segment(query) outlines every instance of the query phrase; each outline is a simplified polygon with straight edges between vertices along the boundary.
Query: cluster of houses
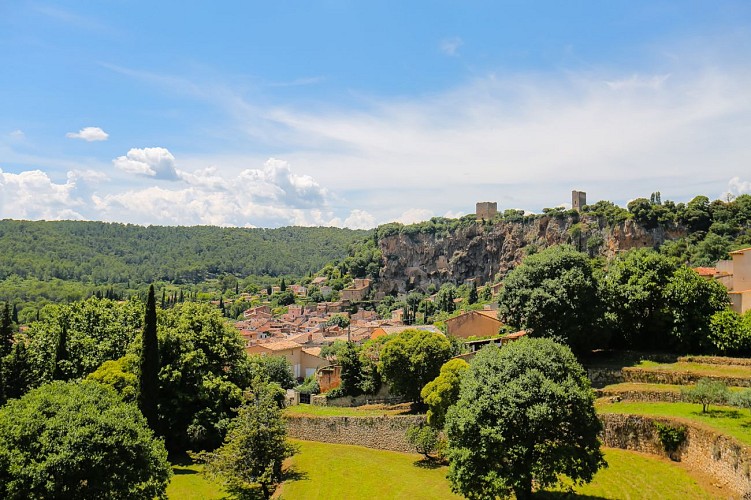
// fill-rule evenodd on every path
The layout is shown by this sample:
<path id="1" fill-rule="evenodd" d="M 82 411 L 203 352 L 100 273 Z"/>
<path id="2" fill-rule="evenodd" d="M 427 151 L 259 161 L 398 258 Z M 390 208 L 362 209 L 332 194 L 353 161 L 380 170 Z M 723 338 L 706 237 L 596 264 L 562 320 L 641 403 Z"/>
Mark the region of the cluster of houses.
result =
<path id="1" fill-rule="evenodd" d="M 289 306 L 287 312 L 275 317 L 269 305 L 261 305 L 244 311 L 244 319 L 235 324 L 245 342 L 245 349 L 248 354 L 255 354 L 285 357 L 291 364 L 294 376 L 299 379 L 311 376 L 330 365 L 330 361 L 321 356 L 321 348 L 337 341 L 349 341 L 360 343 L 386 335 L 396 334 L 411 327 L 440 333 L 433 325 L 410 326 L 403 324 L 399 314 L 394 314 L 391 319 L 379 319 L 376 312 L 362 309 L 353 314 L 347 312 L 351 300 L 369 286 L 368 280 L 357 280 L 353 286 L 342 291 L 352 290 L 353 297 L 334 303 L 323 303 L 307 305 L 294 304 Z M 461 339 L 479 338 L 483 340 L 466 340 L 470 351 L 474 352 L 487 343 L 501 344 L 518 338 L 523 332 L 509 336 L 497 337 L 502 324 L 495 309 L 489 309 L 466 312 L 446 321 L 447 333 Z M 342 326 L 342 322 L 334 320 L 336 316 L 347 318 L 349 326 Z M 324 370 L 323 377 L 332 375 Z"/>

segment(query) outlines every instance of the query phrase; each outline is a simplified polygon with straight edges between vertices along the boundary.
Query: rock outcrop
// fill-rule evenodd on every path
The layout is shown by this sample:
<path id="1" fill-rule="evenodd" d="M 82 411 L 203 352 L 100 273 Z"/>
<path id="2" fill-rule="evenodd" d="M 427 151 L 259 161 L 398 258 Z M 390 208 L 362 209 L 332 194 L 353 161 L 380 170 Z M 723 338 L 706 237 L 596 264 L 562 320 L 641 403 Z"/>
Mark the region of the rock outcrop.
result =
<path id="1" fill-rule="evenodd" d="M 547 215 L 515 222 L 499 221 L 491 223 L 479 221 L 461 226 L 450 232 L 412 232 L 404 231 L 381 238 L 378 243 L 384 259 L 376 289 L 383 293 L 402 293 L 415 289 L 424 291 L 431 282 L 437 287 L 446 282 L 458 284 L 474 278 L 481 284 L 494 281 L 496 277 L 502 277 L 530 253 L 554 245 L 568 243 L 593 256 L 601 255 L 609 258 L 622 251 L 634 248 L 657 247 L 666 241 L 685 236 L 685 230 L 681 227 L 648 229 L 630 219 L 611 226 L 603 217 L 551 216 Z"/>

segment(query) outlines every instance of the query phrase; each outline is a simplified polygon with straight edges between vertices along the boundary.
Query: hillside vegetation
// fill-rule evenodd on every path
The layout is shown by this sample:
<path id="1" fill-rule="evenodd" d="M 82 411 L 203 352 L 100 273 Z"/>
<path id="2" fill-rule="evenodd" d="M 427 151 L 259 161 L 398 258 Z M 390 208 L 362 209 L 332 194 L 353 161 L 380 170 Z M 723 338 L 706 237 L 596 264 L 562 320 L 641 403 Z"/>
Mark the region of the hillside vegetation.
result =
<path id="1" fill-rule="evenodd" d="M 28 221 L 2 220 L 0 224 L 0 280 L 15 274 L 21 278 L 34 277 L 42 280 L 57 279 L 103 284 L 112 283 L 167 281 L 178 283 L 197 283 L 209 277 L 225 273 L 241 277 L 252 275 L 284 275 L 301 276 L 318 270 L 331 260 L 346 257 L 350 245 L 366 236 L 368 232 L 329 227 L 289 227 L 274 229 L 223 228 L 208 226 L 180 227 L 150 226 L 146 227 L 128 224 L 72 221 Z"/>

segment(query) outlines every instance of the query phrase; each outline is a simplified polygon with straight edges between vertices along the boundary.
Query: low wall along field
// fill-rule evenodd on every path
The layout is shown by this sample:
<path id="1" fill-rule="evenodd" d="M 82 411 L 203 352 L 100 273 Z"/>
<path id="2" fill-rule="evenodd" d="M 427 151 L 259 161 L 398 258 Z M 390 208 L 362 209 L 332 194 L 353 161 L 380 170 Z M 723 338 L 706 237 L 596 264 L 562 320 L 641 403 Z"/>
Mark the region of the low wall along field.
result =
<path id="1" fill-rule="evenodd" d="M 751 498 L 751 451 L 732 438 L 691 423 L 674 421 L 670 419 L 618 414 L 600 414 L 600 418 L 604 426 L 602 437 L 604 446 L 637 451 L 662 456 L 667 456 L 704 472 L 715 478 L 721 487 L 744 498 Z M 674 426 L 684 426 L 687 432 L 685 442 L 670 456 L 662 446 L 656 426 L 657 422 Z"/>
<path id="2" fill-rule="evenodd" d="M 702 378 L 707 378 L 724 382 L 727 386 L 744 387 L 751 387 L 751 378 L 745 377 L 719 376 L 710 374 L 706 374 L 678 371 L 667 371 L 653 370 L 636 367 L 629 367 L 622 370 L 624 382 L 660 384 L 679 385 L 691 385 L 695 384 Z"/>
<path id="3" fill-rule="evenodd" d="M 425 415 L 420 415 L 357 417 L 348 416 L 320 417 L 301 415 L 286 415 L 288 437 L 305 440 L 340 444 L 357 445 L 377 449 L 411 453 L 415 453 L 415 449 L 406 441 L 406 430 L 413 425 L 418 425 L 425 422 Z"/>

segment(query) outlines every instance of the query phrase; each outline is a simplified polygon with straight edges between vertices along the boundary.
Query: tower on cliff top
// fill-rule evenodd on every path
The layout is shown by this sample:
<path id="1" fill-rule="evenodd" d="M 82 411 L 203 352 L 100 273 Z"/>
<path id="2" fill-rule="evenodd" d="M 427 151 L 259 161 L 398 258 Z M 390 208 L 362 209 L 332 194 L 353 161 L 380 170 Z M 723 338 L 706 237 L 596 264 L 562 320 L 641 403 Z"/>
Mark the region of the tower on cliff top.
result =
<path id="1" fill-rule="evenodd" d="M 497 213 L 497 202 L 476 202 L 476 219 L 481 220 L 479 219 L 489 220 L 493 218 Z"/>
<path id="2" fill-rule="evenodd" d="M 572 193 L 572 209 L 578 211 L 576 212 L 581 212 L 582 207 L 586 205 L 586 192 L 584 192 L 573 190 Z"/>

